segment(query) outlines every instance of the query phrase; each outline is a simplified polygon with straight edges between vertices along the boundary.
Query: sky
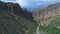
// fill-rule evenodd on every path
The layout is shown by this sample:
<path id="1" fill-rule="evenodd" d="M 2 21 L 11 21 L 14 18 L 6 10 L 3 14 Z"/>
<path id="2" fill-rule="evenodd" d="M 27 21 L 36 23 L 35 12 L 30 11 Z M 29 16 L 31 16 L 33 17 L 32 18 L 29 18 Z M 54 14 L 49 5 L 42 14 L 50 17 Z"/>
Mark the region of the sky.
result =
<path id="1" fill-rule="evenodd" d="M 35 7 L 44 5 L 51 4 L 56 2 L 60 2 L 60 0 L 3 0 L 1 1 L 10 2 L 19 3 L 21 7 Z"/>
<path id="2" fill-rule="evenodd" d="M 14 2 L 15 4 L 16 0 L 2 0 L 0 1 L 9 2 Z"/>

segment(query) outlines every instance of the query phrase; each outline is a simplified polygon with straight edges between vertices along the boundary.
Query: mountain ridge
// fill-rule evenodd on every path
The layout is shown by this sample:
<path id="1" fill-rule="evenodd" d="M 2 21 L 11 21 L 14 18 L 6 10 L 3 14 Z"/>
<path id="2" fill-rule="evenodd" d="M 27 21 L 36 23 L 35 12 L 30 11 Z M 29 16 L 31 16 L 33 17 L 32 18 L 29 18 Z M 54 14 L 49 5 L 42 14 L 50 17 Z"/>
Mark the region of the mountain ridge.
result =
<path id="1" fill-rule="evenodd" d="M 0 1 L 0 26 L 1 30 L 0 28 L 0 34 L 28 34 L 30 31 L 32 34 L 35 33 L 36 26 L 37 24 L 36 25 L 35 20 L 34 22 L 32 16 L 31 18 L 32 14 L 33 13 L 28 12 L 25 8 L 24 10 L 18 5 L 20 4 L 14 3 L 8 2 L 8 3 Z"/>
<path id="2" fill-rule="evenodd" d="M 60 3 L 55 3 L 57 4 L 53 4 L 46 7 L 37 11 L 33 14 L 33 17 L 39 19 L 46 18 L 57 15 L 60 15 Z"/>

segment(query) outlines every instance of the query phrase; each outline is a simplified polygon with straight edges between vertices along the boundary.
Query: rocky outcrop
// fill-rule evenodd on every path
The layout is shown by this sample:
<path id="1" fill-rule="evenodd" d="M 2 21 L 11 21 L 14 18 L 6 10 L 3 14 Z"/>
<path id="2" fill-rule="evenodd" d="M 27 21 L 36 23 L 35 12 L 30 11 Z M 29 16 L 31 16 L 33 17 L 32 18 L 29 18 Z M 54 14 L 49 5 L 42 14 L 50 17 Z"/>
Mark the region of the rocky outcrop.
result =
<path id="1" fill-rule="evenodd" d="M 11 11 L 12 12 L 16 14 L 23 13 L 23 11 L 19 4 L 17 3 L 13 3 L 9 2 L 8 1 L 7 6 L 10 7 Z"/>
<path id="2" fill-rule="evenodd" d="M 11 12 L 16 14 L 23 13 L 23 11 L 19 4 L 17 3 L 7 2 L 9 3 L 1 2 L 0 0 L 0 9 L 5 9 L 6 10 L 7 9 Z"/>
<path id="3" fill-rule="evenodd" d="M 3 10 L 7 9 L 6 6 L 7 8 L 7 4 L 1 1 L 0 2 L 0 9 L 4 9 Z"/>
<path id="4" fill-rule="evenodd" d="M 4 2 L 0 1 L 0 9 L 4 10 L 8 12 L 13 13 L 18 15 L 22 14 L 23 16 L 28 17 L 28 15 L 31 20 L 32 17 L 32 13 L 27 11 L 27 9 L 25 9 L 23 10 L 18 3 L 6 2 Z"/>
<path id="5" fill-rule="evenodd" d="M 37 11 L 33 14 L 33 17 L 37 19 L 41 19 L 46 18 L 53 16 L 60 15 L 60 3 L 56 3 L 56 4 L 49 5 L 49 6 Z"/>

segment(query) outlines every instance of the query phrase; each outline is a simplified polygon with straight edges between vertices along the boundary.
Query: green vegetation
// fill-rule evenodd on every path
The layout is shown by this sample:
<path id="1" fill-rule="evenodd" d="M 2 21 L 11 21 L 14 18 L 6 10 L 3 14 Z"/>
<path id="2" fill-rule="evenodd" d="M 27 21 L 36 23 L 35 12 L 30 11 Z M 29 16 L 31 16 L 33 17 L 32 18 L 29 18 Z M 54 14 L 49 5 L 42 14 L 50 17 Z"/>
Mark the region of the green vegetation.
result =
<path id="1" fill-rule="evenodd" d="M 38 20 L 38 19 L 32 20 L 27 18 L 23 18 L 28 16 L 24 16 L 24 17 L 22 16 L 22 14 L 18 15 L 4 11 L 0 12 L 0 28 L 2 29 L 0 30 L 1 32 L 0 33 L 3 33 L 3 32 L 7 34 L 33 34 L 36 33 L 36 30 L 38 26 L 40 26 L 39 30 L 48 33 L 48 34 L 60 34 L 60 28 L 57 28 L 57 26 L 59 26 L 60 25 L 60 15 L 58 15 L 53 17 L 45 18 L 45 19 Z M 49 23 L 48 26 L 44 25 L 44 23 Z M 41 25 L 41 22 L 43 25 Z M 37 24 L 38 24 L 38 25 Z M 40 24 L 40 25 L 39 24 Z M 28 32 L 27 32 L 28 31 Z"/>
<path id="2" fill-rule="evenodd" d="M 7 5 L 6 3 L 2 2 L 2 4 L 0 10 L 0 34 L 39 34 L 37 33 L 42 34 L 60 34 L 60 15 L 54 16 L 48 18 L 44 18 L 39 20 L 40 19 L 34 19 L 33 21 L 32 13 L 28 12 L 27 11 L 26 8 L 23 12 L 22 8 L 17 8 L 20 6 L 15 6 L 14 3 L 10 4 L 11 5 L 13 6 L 9 6 L 8 7 L 4 5 L 6 4 Z M 13 11 L 10 10 L 12 9 Z M 9 3 L 7 4 L 9 5 Z M 10 7 L 14 7 L 12 8 Z M 24 12 L 25 10 L 26 12 Z M 18 10 L 15 10 L 16 9 Z M 16 12 L 17 12 L 17 13 L 16 14 Z M 18 13 L 19 13 L 19 14 L 18 15 Z"/>
<path id="3" fill-rule="evenodd" d="M 53 27 L 52 27 L 40 26 L 40 30 L 47 32 L 50 34 L 60 34 L 60 29 Z"/>
<path id="4" fill-rule="evenodd" d="M 60 27 L 60 15 L 58 15 L 56 16 L 47 18 L 39 20 L 38 19 L 34 20 L 39 24 L 40 24 L 39 30 L 42 31 L 44 32 L 42 33 L 46 32 L 46 34 L 60 34 L 60 28 L 57 28 L 59 26 Z M 48 26 L 47 24 L 48 22 Z M 46 23 L 46 24 L 45 25 L 45 23 Z M 42 24 L 43 24 L 43 25 L 42 26 Z M 47 26 L 46 27 L 46 25 L 47 25 Z"/>
<path id="5" fill-rule="evenodd" d="M 37 26 L 37 23 L 36 25 L 35 21 L 24 18 L 21 16 L 11 13 L 9 13 L 5 11 L 0 11 L 0 29 L 1 27 L 0 31 L 2 31 L 0 33 L 5 34 L 26 34 L 26 30 L 27 31 L 30 31 L 28 32 L 27 33 L 31 32 L 33 34 L 33 31 L 34 33 Z M 21 13 L 21 15 L 22 15 L 22 14 Z"/>

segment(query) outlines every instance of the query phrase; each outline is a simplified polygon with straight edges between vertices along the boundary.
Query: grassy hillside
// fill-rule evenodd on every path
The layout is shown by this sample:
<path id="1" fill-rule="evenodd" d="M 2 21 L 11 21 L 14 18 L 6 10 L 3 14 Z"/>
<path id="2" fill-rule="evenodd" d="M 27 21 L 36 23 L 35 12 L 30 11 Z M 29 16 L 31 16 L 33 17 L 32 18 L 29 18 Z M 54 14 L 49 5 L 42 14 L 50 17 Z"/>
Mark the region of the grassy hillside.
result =
<path id="1" fill-rule="evenodd" d="M 19 16 L 15 14 L 6 12 L 7 11 L 0 11 L 0 26 L 1 30 L 0 28 L 0 34 L 24 34 L 30 31 L 30 30 L 33 31 L 33 33 L 36 27 L 36 25 L 34 21 L 24 18 L 21 16 Z M 21 13 L 21 15 L 22 15 L 22 14 Z M 33 30 L 31 30 L 31 29 L 32 29 Z"/>
<path id="2" fill-rule="evenodd" d="M 60 34 L 60 15 L 56 15 L 58 16 L 48 17 L 50 18 L 45 18 L 41 20 L 36 20 L 39 25 L 40 23 L 39 27 L 39 30 L 40 34 Z"/>

